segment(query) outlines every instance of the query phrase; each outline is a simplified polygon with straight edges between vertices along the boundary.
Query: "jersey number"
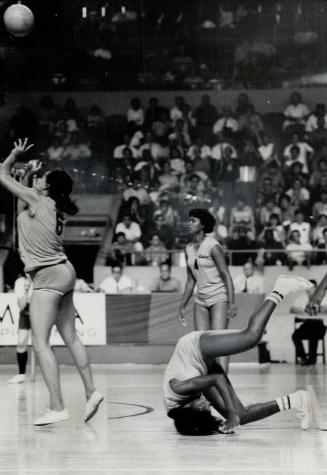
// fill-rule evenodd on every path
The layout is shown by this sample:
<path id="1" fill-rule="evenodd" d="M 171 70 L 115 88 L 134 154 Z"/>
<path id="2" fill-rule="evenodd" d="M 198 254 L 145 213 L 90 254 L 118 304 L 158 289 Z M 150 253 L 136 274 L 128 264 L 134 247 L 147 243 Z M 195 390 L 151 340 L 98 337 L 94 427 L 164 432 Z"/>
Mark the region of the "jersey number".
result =
<path id="1" fill-rule="evenodd" d="M 63 214 L 57 211 L 56 216 L 56 234 L 59 236 L 61 236 L 63 232 L 64 226 L 64 218 Z"/>

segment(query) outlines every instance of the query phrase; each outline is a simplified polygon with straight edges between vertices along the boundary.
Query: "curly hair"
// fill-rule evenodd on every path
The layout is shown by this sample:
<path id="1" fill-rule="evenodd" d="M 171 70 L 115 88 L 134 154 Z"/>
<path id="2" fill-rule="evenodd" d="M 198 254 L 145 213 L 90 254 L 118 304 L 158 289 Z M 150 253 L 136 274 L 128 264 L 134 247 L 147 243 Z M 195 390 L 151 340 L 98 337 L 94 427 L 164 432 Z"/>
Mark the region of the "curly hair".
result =
<path id="1" fill-rule="evenodd" d="M 174 420 L 174 424 L 176 429 L 179 433 L 183 435 L 194 436 L 201 436 L 210 435 L 218 432 L 220 427 L 223 423 L 223 421 L 212 416 L 210 411 L 199 411 L 189 407 L 182 407 L 171 410 L 167 415 Z"/>
<path id="2" fill-rule="evenodd" d="M 194 208 L 189 211 L 189 216 L 192 217 L 198 218 L 203 226 L 203 230 L 205 234 L 213 232 L 216 221 L 215 219 L 209 211 L 205 208 Z"/>

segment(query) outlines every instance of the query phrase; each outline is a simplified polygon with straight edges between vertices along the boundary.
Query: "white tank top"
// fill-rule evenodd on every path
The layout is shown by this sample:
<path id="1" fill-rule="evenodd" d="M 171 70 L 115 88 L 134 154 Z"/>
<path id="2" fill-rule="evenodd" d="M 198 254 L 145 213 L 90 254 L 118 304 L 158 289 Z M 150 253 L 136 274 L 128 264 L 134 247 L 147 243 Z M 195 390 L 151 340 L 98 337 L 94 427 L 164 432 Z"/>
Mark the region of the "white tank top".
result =
<path id="1" fill-rule="evenodd" d="M 187 262 L 197 282 L 196 300 L 201 303 L 210 305 L 216 301 L 228 301 L 227 289 L 225 283 L 221 277 L 211 253 L 213 247 L 218 245 L 221 249 L 220 243 L 210 236 L 206 236 L 196 251 L 195 247 L 193 243 L 188 244 L 186 247 Z M 197 260 L 197 270 L 195 267 L 195 260 Z"/>
<path id="2" fill-rule="evenodd" d="M 43 267 L 57 264 L 67 259 L 63 247 L 63 226 L 64 222 L 62 214 L 57 209 L 55 203 L 52 199 L 46 196 L 40 196 L 36 209 L 31 211 L 29 207 L 19 214 L 17 219 L 18 227 L 19 249 L 21 258 L 25 266 L 24 270 L 27 272 Z"/>

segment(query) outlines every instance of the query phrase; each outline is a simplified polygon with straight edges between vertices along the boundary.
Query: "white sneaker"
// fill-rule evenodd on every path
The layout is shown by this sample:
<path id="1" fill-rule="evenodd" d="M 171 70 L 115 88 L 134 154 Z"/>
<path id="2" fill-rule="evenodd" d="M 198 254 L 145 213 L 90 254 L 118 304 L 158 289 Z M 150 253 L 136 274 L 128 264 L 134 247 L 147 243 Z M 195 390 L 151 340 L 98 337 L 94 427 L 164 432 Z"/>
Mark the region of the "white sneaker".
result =
<path id="1" fill-rule="evenodd" d="M 63 409 L 62 411 L 55 411 L 48 409 L 47 409 L 44 415 L 34 421 L 33 425 L 41 426 L 50 424 L 58 422 L 64 421 L 70 418 L 70 415 L 67 409 Z"/>
<path id="2" fill-rule="evenodd" d="M 85 415 L 84 421 L 87 422 L 94 416 L 104 398 L 104 396 L 100 393 L 98 391 L 94 391 L 88 401 L 87 400 Z"/>
<path id="3" fill-rule="evenodd" d="M 289 294 L 301 290 L 308 290 L 313 288 L 315 286 L 311 282 L 306 279 L 302 277 L 296 276 L 280 275 L 277 279 L 274 286 L 273 291 L 280 293 L 284 297 Z"/>
<path id="4" fill-rule="evenodd" d="M 9 384 L 19 384 L 25 382 L 26 376 L 25 378 L 25 374 L 18 374 L 16 375 L 10 379 L 8 381 Z"/>
<path id="5" fill-rule="evenodd" d="M 297 412 L 297 416 L 300 420 L 300 422 L 302 430 L 307 430 L 311 426 L 312 420 L 312 406 L 311 397 L 309 392 L 304 390 L 300 390 L 296 392 L 299 394 L 300 398 L 300 406 L 295 408 Z"/>

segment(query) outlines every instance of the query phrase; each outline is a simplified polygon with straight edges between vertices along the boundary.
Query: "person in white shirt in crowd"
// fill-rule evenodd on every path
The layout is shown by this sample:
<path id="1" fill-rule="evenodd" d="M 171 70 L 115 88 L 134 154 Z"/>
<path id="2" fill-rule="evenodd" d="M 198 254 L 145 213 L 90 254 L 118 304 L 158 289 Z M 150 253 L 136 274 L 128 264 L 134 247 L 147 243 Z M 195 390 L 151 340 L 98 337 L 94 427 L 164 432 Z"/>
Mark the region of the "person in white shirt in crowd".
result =
<path id="1" fill-rule="evenodd" d="M 291 271 L 294 265 L 305 265 L 309 268 L 311 264 L 312 253 L 313 249 L 309 242 L 305 243 L 301 243 L 301 236 L 299 230 L 294 230 L 290 233 L 289 240 L 289 244 L 287 244 L 286 249 L 288 265 Z"/>
<path id="2" fill-rule="evenodd" d="M 223 196 L 222 192 L 220 192 L 214 196 L 212 204 L 209 210 L 216 220 L 218 219 L 221 224 L 226 224 L 227 222 L 227 211 L 225 206 L 224 205 L 223 200 Z"/>
<path id="3" fill-rule="evenodd" d="M 258 148 L 258 150 L 259 154 L 262 159 L 263 163 L 263 166 L 266 166 L 273 161 L 277 161 L 278 163 L 278 157 L 276 147 L 276 145 L 270 138 L 267 134 L 262 134 L 261 143 L 261 144 Z"/>
<path id="4" fill-rule="evenodd" d="M 140 240 L 142 234 L 140 226 L 137 222 L 132 221 L 131 216 L 127 214 L 123 216 L 122 221 L 117 224 L 115 229 L 115 233 L 121 233 L 121 232 L 125 234 L 126 240 L 134 244 L 134 251 L 143 251 L 143 246 Z"/>
<path id="5" fill-rule="evenodd" d="M 168 136 L 169 141 L 174 141 L 176 146 L 181 147 L 181 148 L 185 154 L 189 147 L 191 143 L 190 135 L 189 134 L 185 129 L 185 123 L 183 119 L 177 119 L 175 122 L 174 129 Z"/>
<path id="6" fill-rule="evenodd" d="M 179 279 L 171 275 L 171 267 L 167 262 L 162 262 L 159 266 L 160 276 L 154 280 L 154 281 L 151 285 L 151 292 L 171 292 L 182 293 L 182 285 Z"/>
<path id="7" fill-rule="evenodd" d="M 284 132 L 289 132 L 289 130 L 296 130 L 299 132 L 303 132 L 306 122 L 306 120 L 310 113 L 309 109 L 303 101 L 301 95 L 297 92 L 293 92 L 290 96 L 288 105 L 284 111 L 284 117 L 283 128 Z"/>
<path id="8" fill-rule="evenodd" d="M 135 176 L 132 181 L 132 184 L 127 187 L 123 193 L 123 197 L 126 202 L 132 197 L 136 197 L 140 200 L 140 205 L 146 205 L 150 204 L 151 200 L 149 195 L 147 191 L 144 187 L 140 185 L 139 181 Z"/>
<path id="9" fill-rule="evenodd" d="M 59 161 L 63 159 L 63 156 L 65 148 L 61 141 L 59 137 L 53 136 L 51 143 L 46 152 L 47 156 L 50 161 Z"/>
<path id="10" fill-rule="evenodd" d="M 139 129 L 143 126 L 145 118 L 144 110 L 142 107 L 141 102 L 139 98 L 132 98 L 131 102 L 130 103 L 130 108 L 128 108 L 127 113 L 127 118 L 128 126 L 131 131 L 134 131 Z"/>
<path id="11" fill-rule="evenodd" d="M 144 256 L 147 263 L 154 266 L 162 263 L 168 260 L 169 256 L 167 249 L 165 245 L 161 240 L 159 234 L 154 233 L 151 238 L 150 244 L 145 250 Z"/>
<path id="12" fill-rule="evenodd" d="M 29 314 L 29 302 L 30 302 L 33 290 L 33 286 L 32 281 L 28 274 L 21 274 L 16 280 L 14 286 L 14 293 L 17 300 L 17 304 L 19 308 L 18 337 L 18 341 L 16 351 L 16 355 L 19 373 L 17 374 L 8 381 L 9 384 L 17 384 L 25 382 L 25 376 L 28 357 L 28 352 L 27 347 L 31 328 Z"/>
<path id="13" fill-rule="evenodd" d="M 131 140 L 131 136 L 128 134 L 124 134 L 123 140 L 122 144 L 115 147 L 113 153 L 113 158 L 118 159 L 122 159 L 123 157 L 123 151 L 124 151 L 127 146 L 131 151 L 133 158 L 137 158 L 138 156 L 138 152 L 137 148 L 130 145 Z"/>
<path id="14" fill-rule="evenodd" d="M 152 132 L 150 131 L 146 131 L 144 139 L 145 143 L 139 147 L 139 156 L 142 157 L 143 155 L 144 150 L 149 150 L 152 157 L 156 160 L 160 158 L 167 157 L 167 150 L 166 150 L 159 144 L 154 141 L 154 137 Z"/>
<path id="15" fill-rule="evenodd" d="M 187 158 L 188 156 L 191 160 L 195 158 L 195 149 L 200 150 L 200 154 L 201 158 L 211 158 L 211 150 L 209 146 L 204 144 L 203 141 L 202 137 L 199 136 L 195 138 L 194 143 L 195 144 L 192 144 L 187 152 Z"/>
<path id="16" fill-rule="evenodd" d="M 231 108 L 228 106 L 224 106 L 222 111 L 223 117 L 219 118 L 213 126 L 213 134 L 215 135 L 221 132 L 228 138 L 233 138 L 239 130 L 239 125 L 237 120 L 233 117 Z"/>
<path id="17" fill-rule="evenodd" d="M 233 280 L 234 284 L 235 293 L 244 293 L 259 294 L 263 294 L 264 292 L 263 278 L 260 274 L 256 273 L 254 266 L 252 262 L 246 262 L 243 267 L 243 273 L 239 273 Z"/>
<path id="18" fill-rule="evenodd" d="M 292 150 L 294 146 L 297 146 L 299 151 L 297 158 L 298 161 L 302 163 L 303 167 L 303 173 L 309 173 L 308 164 L 313 156 L 314 150 L 307 142 L 301 141 L 298 133 L 293 133 L 291 139 L 291 143 L 286 146 L 283 153 L 284 159 L 286 160 L 285 163 L 286 166 L 290 166 L 292 159 Z"/>
<path id="19" fill-rule="evenodd" d="M 240 195 L 236 197 L 236 201 L 235 205 L 231 208 L 230 215 L 230 228 L 229 233 L 231 237 L 234 231 L 241 226 L 246 228 L 247 234 L 253 240 L 255 236 L 255 224 L 254 213 L 252 207 L 247 205 L 244 197 Z"/>
<path id="20" fill-rule="evenodd" d="M 267 230 L 271 230 L 275 241 L 280 243 L 285 246 L 286 235 L 285 237 L 285 230 L 281 223 L 281 217 L 280 213 L 276 213 L 272 212 L 269 217 L 268 221 L 265 224 L 262 231 L 259 235 L 258 237 L 258 241 L 262 241 L 265 239 L 265 235 Z"/>
<path id="21" fill-rule="evenodd" d="M 106 278 L 100 283 L 99 287 L 99 291 L 103 292 L 106 294 L 128 294 L 133 292 L 133 284 L 131 279 L 127 276 L 123 274 L 123 264 L 119 261 L 117 261 L 112 264 L 111 275 Z"/>
<path id="22" fill-rule="evenodd" d="M 291 199 L 291 205 L 294 206 L 301 207 L 299 206 L 304 206 L 304 207 L 308 206 L 310 199 L 310 194 L 309 190 L 305 187 L 304 187 L 301 179 L 298 178 L 293 181 L 292 187 L 286 191 L 286 195 L 288 195 Z"/>
<path id="23" fill-rule="evenodd" d="M 236 148 L 229 142 L 226 139 L 226 138 L 223 133 L 220 132 L 216 134 L 216 144 L 212 147 L 210 157 L 211 155 L 211 158 L 218 161 L 222 160 L 222 158 L 224 154 L 224 150 L 227 148 L 231 148 L 232 152 L 231 154 L 231 158 L 237 158 L 238 156 Z"/>
<path id="24" fill-rule="evenodd" d="M 291 233 L 295 230 L 299 232 L 300 234 L 300 241 L 302 244 L 306 244 L 310 242 L 311 238 L 311 225 L 307 222 L 304 219 L 304 214 L 301 208 L 295 210 L 294 215 L 294 220 L 290 225 L 289 232 Z"/>
<path id="25" fill-rule="evenodd" d="M 325 122 L 325 127 L 327 127 L 327 116 L 325 104 L 321 103 L 317 104 L 316 105 L 315 112 L 309 116 L 309 117 L 306 122 L 305 130 L 308 134 L 318 129 L 318 120 L 319 118 L 323 118 Z"/>

